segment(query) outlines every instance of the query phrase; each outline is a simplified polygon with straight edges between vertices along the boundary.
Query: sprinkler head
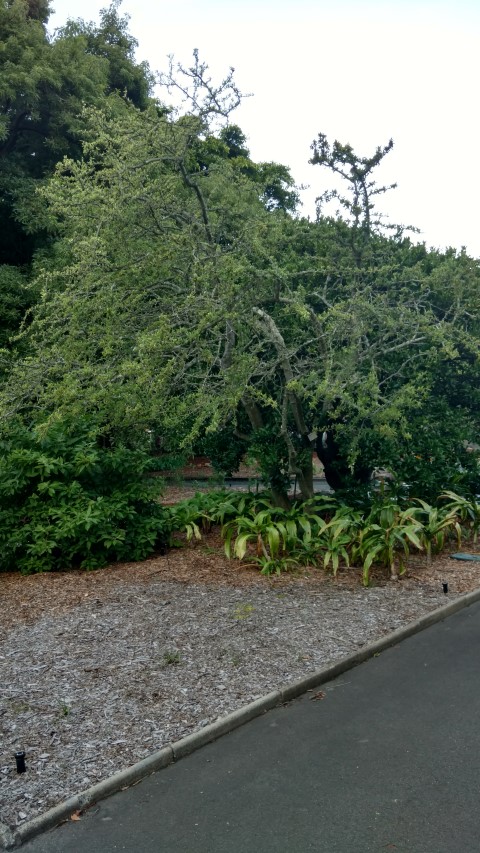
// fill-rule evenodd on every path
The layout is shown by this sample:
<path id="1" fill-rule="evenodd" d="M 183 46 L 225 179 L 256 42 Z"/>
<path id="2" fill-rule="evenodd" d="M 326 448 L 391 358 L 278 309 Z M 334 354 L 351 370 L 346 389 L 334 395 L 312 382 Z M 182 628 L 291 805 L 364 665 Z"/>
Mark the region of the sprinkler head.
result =
<path id="1" fill-rule="evenodd" d="M 19 751 L 15 753 L 16 767 L 19 774 L 26 772 L 25 759 L 25 751 Z"/>

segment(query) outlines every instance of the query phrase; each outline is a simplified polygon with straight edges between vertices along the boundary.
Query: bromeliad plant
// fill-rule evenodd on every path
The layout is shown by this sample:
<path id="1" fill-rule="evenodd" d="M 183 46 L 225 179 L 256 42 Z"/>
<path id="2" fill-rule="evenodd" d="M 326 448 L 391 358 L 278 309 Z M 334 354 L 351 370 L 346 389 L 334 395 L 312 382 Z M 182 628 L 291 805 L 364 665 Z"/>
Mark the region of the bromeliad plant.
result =
<path id="1" fill-rule="evenodd" d="M 292 552 L 299 564 L 306 565 L 322 565 L 327 570 L 331 568 L 333 574 L 336 575 L 341 561 L 350 566 L 350 551 L 356 540 L 358 528 L 362 520 L 362 514 L 345 506 L 334 505 L 336 510 L 331 516 L 329 511 L 334 507 L 329 506 L 324 519 L 319 515 L 312 516 L 314 521 L 308 535 L 304 534 L 294 545 Z"/>
<path id="2" fill-rule="evenodd" d="M 360 511 L 331 503 L 323 507 L 326 518 L 312 511 L 313 506 L 297 506 L 288 511 L 266 506 L 252 517 L 242 516 L 231 520 L 223 529 L 226 555 L 242 560 L 248 554 L 252 560 L 261 564 L 263 573 L 277 572 L 295 564 L 321 564 L 336 575 L 341 561 L 348 565 L 360 561 L 363 567 L 363 581 L 365 585 L 369 584 L 371 566 L 378 561 L 389 567 L 392 578 L 397 576 L 396 562 L 400 550 L 407 556 L 410 544 L 421 550 L 423 546 L 420 536 L 421 523 L 409 515 L 410 510 L 402 510 L 398 505 L 388 504 L 374 509 L 366 519 Z M 256 551 L 251 553 L 252 544 Z"/>
<path id="3" fill-rule="evenodd" d="M 241 560 L 245 557 L 250 543 L 255 546 L 255 554 L 251 558 L 261 564 L 263 573 L 270 573 L 270 570 L 277 571 L 277 561 L 284 554 L 287 537 L 287 529 L 284 523 L 273 518 L 270 509 L 263 509 L 252 518 L 243 515 L 232 520 L 223 527 L 222 534 L 225 540 L 225 553 L 229 559 L 232 555 Z"/>
<path id="4" fill-rule="evenodd" d="M 345 519 L 336 522 L 332 520 L 323 530 L 323 534 L 319 542 L 319 552 L 323 557 L 323 565 L 326 570 L 331 566 L 333 575 L 336 576 L 338 571 L 340 560 L 342 559 L 348 568 L 350 562 L 349 551 L 352 541 L 350 533 L 346 529 L 348 521 Z"/>

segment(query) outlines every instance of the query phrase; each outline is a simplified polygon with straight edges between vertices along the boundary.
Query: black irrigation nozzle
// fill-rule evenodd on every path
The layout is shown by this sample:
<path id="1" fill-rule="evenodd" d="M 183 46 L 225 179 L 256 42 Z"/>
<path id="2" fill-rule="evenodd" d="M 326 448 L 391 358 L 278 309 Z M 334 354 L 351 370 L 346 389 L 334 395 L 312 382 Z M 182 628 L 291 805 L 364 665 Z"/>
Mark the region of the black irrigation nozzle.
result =
<path id="1" fill-rule="evenodd" d="M 15 753 L 16 767 L 19 774 L 26 772 L 25 757 L 25 751 L 19 751 Z"/>
<path id="2" fill-rule="evenodd" d="M 444 594 L 448 594 L 448 583 L 444 582 L 443 584 L 442 582 L 442 586 Z"/>

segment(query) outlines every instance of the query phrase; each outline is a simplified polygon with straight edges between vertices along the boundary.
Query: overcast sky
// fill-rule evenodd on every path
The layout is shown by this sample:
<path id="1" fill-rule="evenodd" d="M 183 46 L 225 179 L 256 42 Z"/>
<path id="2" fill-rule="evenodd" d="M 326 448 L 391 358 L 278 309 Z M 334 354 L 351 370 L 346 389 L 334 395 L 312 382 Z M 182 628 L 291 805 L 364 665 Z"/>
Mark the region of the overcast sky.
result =
<path id="1" fill-rule="evenodd" d="M 426 244 L 438 247 L 466 245 L 468 252 L 480 258 L 480 169 L 478 165 L 480 133 L 479 89 L 480 81 L 480 2 L 476 0 L 281 0 L 167 0 L 124 0 L 121 9 L 130 16 L 130 31 L 139 42 L 137 59 L 147 59 L 153 70 L 166 70 L 168 54 L 188 65 L 195 47 L 219 76 L 233 66 L 240 89 L 250 94 L 233 118 L 246 133 L 253 160 L 273 160 L 290 166 L 295 182 L 311 187 L 302 193 L 304 214 L 314 217 L 314 198 L 330 185 L 328 172 L 308 164 L 311 142 L 320 131 L 349 144 L 361 155 L 369 155 L 392 136 L 395 144 L 379 176 L 384 183 L 398 182 L 399 187 L 380 199 L 381 209 L 393 222 L 417 225 Z M 61 26 L 68 17 L 96 20 L 103 0 L 51 0 L 56 13 L 50 18 L 50 29 Z"/>

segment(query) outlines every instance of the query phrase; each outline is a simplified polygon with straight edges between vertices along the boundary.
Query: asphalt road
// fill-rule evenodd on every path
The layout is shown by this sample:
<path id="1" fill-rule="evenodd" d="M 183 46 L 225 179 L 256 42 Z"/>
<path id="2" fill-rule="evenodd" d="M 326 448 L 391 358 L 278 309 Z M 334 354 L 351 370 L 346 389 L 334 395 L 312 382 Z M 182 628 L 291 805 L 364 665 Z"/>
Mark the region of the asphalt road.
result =
<path id="1" fill-rule="evenodd" d="M 272 711 L 136 785 L 91 808 L 78 822 L 70 822 L 23 845 L 23 853 L 245 853 L 303 853 L 308 850 L 334 853 L 479 853 L 480 841 L 480 603 L 467 608 L 339 677 L 317 691 Z"/>

